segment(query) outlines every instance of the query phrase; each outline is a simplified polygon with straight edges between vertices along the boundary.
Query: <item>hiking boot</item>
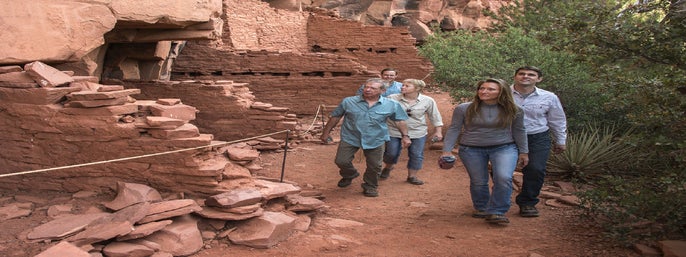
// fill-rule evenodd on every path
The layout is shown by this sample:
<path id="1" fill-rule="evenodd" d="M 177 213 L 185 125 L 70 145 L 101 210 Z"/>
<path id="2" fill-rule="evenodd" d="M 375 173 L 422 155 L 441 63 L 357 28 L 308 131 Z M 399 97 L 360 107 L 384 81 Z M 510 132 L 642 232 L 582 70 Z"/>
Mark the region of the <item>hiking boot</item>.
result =
<path id="1" fill-rule="evenodd" d="M 376 197 L 378 196 L 378 192 L 376 188 L 371 187 L 367 186 L 364 185 L 366 184 L 362 184 L 363 191 L 363 195 L 367 197 Z"/>
<path id="2" fill-rule="evenodd" d="M 383 168 L 380 174 L 379 175 L 379 179 L 384 180 L 390 177 L 390 172 L 394 169 L 390 168 L 392 169 L 387 168 Z"/>
<path id="3" fill-rule="evenodd" d="M 489 223 L 494 224 L 504 224 L 509 223 L 509 220 L 505 215 L 501 214 L 491 214 L 486 217 L 486 221 Z"/>
<path id="4" fill-rule="evenodd" d="M 487 212 L 479 210 L 475 210 L 472 214 L 471 216 L 475 218 L 486 218 L 490 215 Z"/>
<path id="5" fill-rule="evenodd" d="M 360 175 L 359 173 L 360 172 L 356 173 L 351 177 L 347 178 L 341 178 L 338 183 L 337 185 L 342 188 L 345 187 L 349 186 L 352 182 L 352 180 Z"/>
<path id="6" fill-rule="evenodd" d="M 523 217 L 537 217 L 539 216 L 539 212 L 536 208 L 535 206 L 520 206 L 520 210 L 519 215 Z"/>
<path id="7" fill-rule="evenodd" d="M 411 184 L 416 185 L 420 185 L 424 184 L 424 182 L 415 177 L 408 177 L 406 181 Z"/>

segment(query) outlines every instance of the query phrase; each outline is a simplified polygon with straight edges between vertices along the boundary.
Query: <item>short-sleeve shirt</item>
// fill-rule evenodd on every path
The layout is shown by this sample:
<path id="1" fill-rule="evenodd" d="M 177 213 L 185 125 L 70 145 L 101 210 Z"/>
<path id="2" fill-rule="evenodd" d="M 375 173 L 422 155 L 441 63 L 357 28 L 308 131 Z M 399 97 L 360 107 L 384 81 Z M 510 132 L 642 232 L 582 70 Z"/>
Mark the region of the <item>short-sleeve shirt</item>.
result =
<path id="1" fill-rule="evenodd" d="M 343 122 L 341 128 L 341 140 L 351 145 L 365 149 L 373 149 L 378 147 L 390 140 L 386 120 L 400 121 L 407 120 L 408 117 L 401 105 L 395 101 L 384 97 L 380 97 L 379 101 L 370 107 L 362 96 L 357 95 L 344 98 L 342 102 L 329 114 L 333 117 L 343 117 Z"/>
<path id="2" fill-rule="evenodd" d="M 382 95 L 382 96 L 387 97 L 393 94 L 397 94 L 401 93 L 402 83 L 395 81 L 394 80 L 391 84 Z M 358 95 L 362 95 L 364 88 L 365 85 L 364 84 L 360 86 L 356 93 Z"/>

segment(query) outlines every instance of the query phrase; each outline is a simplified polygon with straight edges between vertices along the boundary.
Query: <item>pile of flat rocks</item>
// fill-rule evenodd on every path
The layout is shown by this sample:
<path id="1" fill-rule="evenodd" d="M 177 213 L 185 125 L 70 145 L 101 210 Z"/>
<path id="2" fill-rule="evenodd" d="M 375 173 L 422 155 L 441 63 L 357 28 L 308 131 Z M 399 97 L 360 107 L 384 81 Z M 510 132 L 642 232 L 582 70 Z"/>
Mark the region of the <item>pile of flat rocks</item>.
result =
<path id="1" fill-rule="evenodd" d="M 325 206 L 320 194 L 313 192 L 306 193 L 296 185 L 264 179 L 255 179 L 254 186 L 235 189 L 200 199 L 184 199 L 182 194 L 173 194 L 164 198 L 157 190 L 142 184 L 118 182 L 117 195 L 113 200 L 102 204 L 103 208 L 91 207 L 79 214 L 74 214 L 74 206 L 70 204 L 55 204 L 47 208 L 47 213 L 51 220 L 32 229 L 22 238 L 30 242 L 54 244 L 36 256 L 113 256 L 186 256 L 201 251 L 207 243 L 216 240 L 227 240 L 234 244 L 244 245 L 256 248 L 269 248 L 287 239 L 294 231 L 305 231 L 309 228 L 311 220 L 310 216 L 317 210 Z M 6 219 L 22 217 L 30 215 L 34 208 L 34 203 L 15 202 L 0 208 L 0 213 Z M 203 231 L 197 226 L 201 222 L 210 226 L 203 226 Z"/>

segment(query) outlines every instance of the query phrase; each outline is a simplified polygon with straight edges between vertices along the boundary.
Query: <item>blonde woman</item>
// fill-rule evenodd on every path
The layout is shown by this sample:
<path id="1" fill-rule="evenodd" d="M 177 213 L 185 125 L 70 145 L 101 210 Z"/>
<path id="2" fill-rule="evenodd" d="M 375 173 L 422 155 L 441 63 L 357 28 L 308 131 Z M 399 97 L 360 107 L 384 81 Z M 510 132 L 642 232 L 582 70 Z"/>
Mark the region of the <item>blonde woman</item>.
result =
<path id="1" fill-rule="evenodd" d="M 402 137 L 408 137 L 411 141 L 408 150 L 408 155 L 409 159 L 407 165 L 408 174 L 406 181 L 411 184 L 418 185 L 425 183 L 417 177 L 417 173 L 423 167 L 424 153 L 424 148 L 428 133 L 427 116 L 434 127 L 434 132 L 431 137 L 436 140 L 442 140 L 442 119 L 436 103 L 434 99 L 421 93 L 426 85 L 424 81 L 416 79 L 405 79 L 403 83 L 400 94 L 390 95 L 388 98 L 398 101 L 406 112 L 409 118 L 406 122 L 408 129 L 408 134 L 403 135 L 393 122 L 387 122 L 391 139 L 386 145 L 386 149 L 384 153 L 383 161 L 385 165 L 380 174 L 379 179 L 387 179 L 397 162 L 402 149 L 401 144 Z"/>

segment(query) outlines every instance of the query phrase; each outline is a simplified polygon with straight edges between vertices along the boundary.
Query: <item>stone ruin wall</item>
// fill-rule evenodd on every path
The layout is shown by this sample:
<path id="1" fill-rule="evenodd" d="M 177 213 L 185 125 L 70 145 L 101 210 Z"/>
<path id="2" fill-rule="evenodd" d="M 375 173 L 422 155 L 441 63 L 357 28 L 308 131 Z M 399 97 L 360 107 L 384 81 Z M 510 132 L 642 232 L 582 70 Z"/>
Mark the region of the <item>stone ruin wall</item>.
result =
<path id="1" fill-rule="evenodd" d="M 335 105 L 344 97 L 352 95 L 367 78 L 377 77 L 380 70 L 387 67 L 397 67 L 402 78 L 426 78 L 433 67 L 424 59 L 418 56 L 415 46 L 416 41 L 405 28 L 396 27 L 366 26 L 356 22 L 334 17 L 324 11 L 305 13 L 274 9 L 258 1 L 225 1 L 226 27 L 221 44 L 213 44 L 190 42 L 182 49 L 173 66 L 172 80 L 194 79 L 199 80 L 230 80 L 247 84 L 258 100 L 289 108 L 295 114 L 315 114 L 319 105 Z M 283 37 L 259 36 L 265 31 L 279 35 L 289 35 L 295 41 L 287 44 L 282 41 Z M 254 7 L 261 4 L 261 8 Z"/>
<path id="2" fill-rule="evenodd" d="M 365 79 L 378 76 L 378 71 L 386 66 L 399 68 L 401 78 L 423 78 L 432 68 L 416 56 L 415 41 L 405 27 L 392 27 L 388 24 L 370 26 L 337 17 L 330 12 L 311 9 L 309 13 L 270 8 L 266 3 L 255 0 L 226 0 L 219 4 L 223 10 L 215 10 L 216 0 L 198 1 L 205 16 L 186 16 L 186 20 L 179 14 L 191 7 L 164 5 L 172 15 L 155 13 L 147 17 L 157 19 L 143 21 L 126 13 L 136 2 L 121 1 L 111 6 L 95 1 L 66 2 L 62 3 L 40 0 L 40 10 L 62 10 L 59 18 L 40 15 L 33 16 L 35 20 L 49 20 L 58 24 L 42 23 L 41 31 L 53 31 L 58 33 L 33 33 L 20 26 L 12 28 L 12 20 L 0 25 L 3 31 L 18 31 L 7 35 L 7 42 L 17 42 L 17 47 L 0 43 L 0 65 L 25 64 L 32 60 L 47 60 L 53 66 L 76 75 L 97 77 L 103 85 L 115 85 L 143 91 L 131 96 L 134 102 L 156 101 L 161 98 L 179 98 L 183 104 L 198 109 L 197 117 L 188 121 L 205 137 L 195 140 L 147 138 L 141 128 L 122 123 L 120 119 L 138 112 L 97 115 L 67 114 L 60 106 L 65 99 L 57 101 L 53 91 L 34 86 L 26 88 L 12 84 L 13 78 L 3 81 L 0 111 L 3 132 L 1 165 L 6 173 L 110 159 L 207 143 L 213 140 L 233 140 L 280 130 L 299 128 L 294 114 L 314 114 L 319 104 L 335 105 L 345 96 L 351 95 Z M 190 180 L 183 173 L 202 168 L 204 160 L 213 160 L 216 154 L 212 148 L 186 155 L 180 153 L 171 158 L 152 157 L 147 159 L 49 172 L 56 175 L 26 175 L 19 178 L 4 178 L 0 186 L 12 189 L 37 188 L 72 191 L 80 188 L 113 187 L 107 181 L 123 180 L 146 183 L 162 189 L 188 188 L 201 191 L 221 181 L 221 171 L 213 171 L 211 176 Z M 24 98 L 42 95 L 51 100 L 26 103 Z M 4 11 L 20 14 L 23 3 L 16 3 Z M 101 23 L 83 23 L 79 20 L 91 20 L 89 14 L 104 18 Z M 169 67 L 173 67 L 171 76 L 175 81 L 166 82 L 154 80 L 169 74 Z M 367 10 L 368 17 L 383 15 L 390 10 Z M 201 181 L 187 187 L 176 185 L 176 181 Z M 179 56 L 174 54 L 185 41 L 189 40 Z M 71 24 L 89 24 L 83 28 L 69 28 Z M 96 40 L 94 34 L 103 33 L 104 42 Z M 387 7 L 383 4 L 372 4 L 370 8 Z M 224 31 L 220 39 L 217 30 Z M 18 83 L 28 83 L 22 77 Z M 50 49 L 48 43 L 59 47 Z M 104 44 L 98 47 L 90 43 Z"/>
<path id="3" fill-rule="evenodd" d="M 96 162 L 210 145 L 213 139 L 212 134 L 201 134 L 196 127 L 188 122 L 195 119 L 196 109 L 175 100 L 149 101 L 138 101 L 129 96 L 138 93 L 139 89 L 125 89 L 121 86 L 99 85 L 95 77 L 71 76 L 66 83 L 46 86 L 30 81 L 28 74 L 35 70 L 22 70 L 18 65 L 12 72 L 0 72 L 0 77 L 27 77 L 23 82 L 4 82 L 0 88 L 0 127 L 4 128 L 0 136 L 3 150 L 0 154 L 0 166 L 4 168 L 2 174 Z M 226 189 L 221 183 L 232 170 L 241 170 L 240 166 L 233 164 L 210 146 L 195 150 L 129 160 L 121 162 L 105 162 L 101 164 L 2 178 L 1 188 L 13 190 L 34 189 L 74 192 L 78 190 L 96 190 L 115 187 L 114 181 L 124 181 L 137 182 L 180 192 L 208 194 L 219 192 Z M 51 67 L 37 62 L 26 65 L 41 66 L 37 72 L 41 75 L 41 69 L 50 71 Z M 248 178 L 250 173 L 244 168 L 244 177 Z M 51 74 L 60 74 L 55 69 Z"/>
<path id="4" fill-rule="evenodd" d="M 182 96 L 184 103 L 193 106 L 199 110 L 193 123 L 204 132 L 212 134 L 216 138 L 224 140 L 237 140 L 285 130 L 290 130 L 295 133 L 298 123 L 296 115 L 289 112 L 288 108 L 273 106 L 272 104 L 254 101 L 255 96 L 251 93 L 246 84 L 227 81 L 177 81 L 163 82 L 141 82 L 131 83 L 125 82 L 126 88 L 136 88 L 141 90 L 141 94 L 133 95 L 138 99 L 172 98 Z M 285 139 L 286 133 L 280 133 L 270 137 L 277 139 Z M 296 135 L 291 134 L 291 139 Z"/>

